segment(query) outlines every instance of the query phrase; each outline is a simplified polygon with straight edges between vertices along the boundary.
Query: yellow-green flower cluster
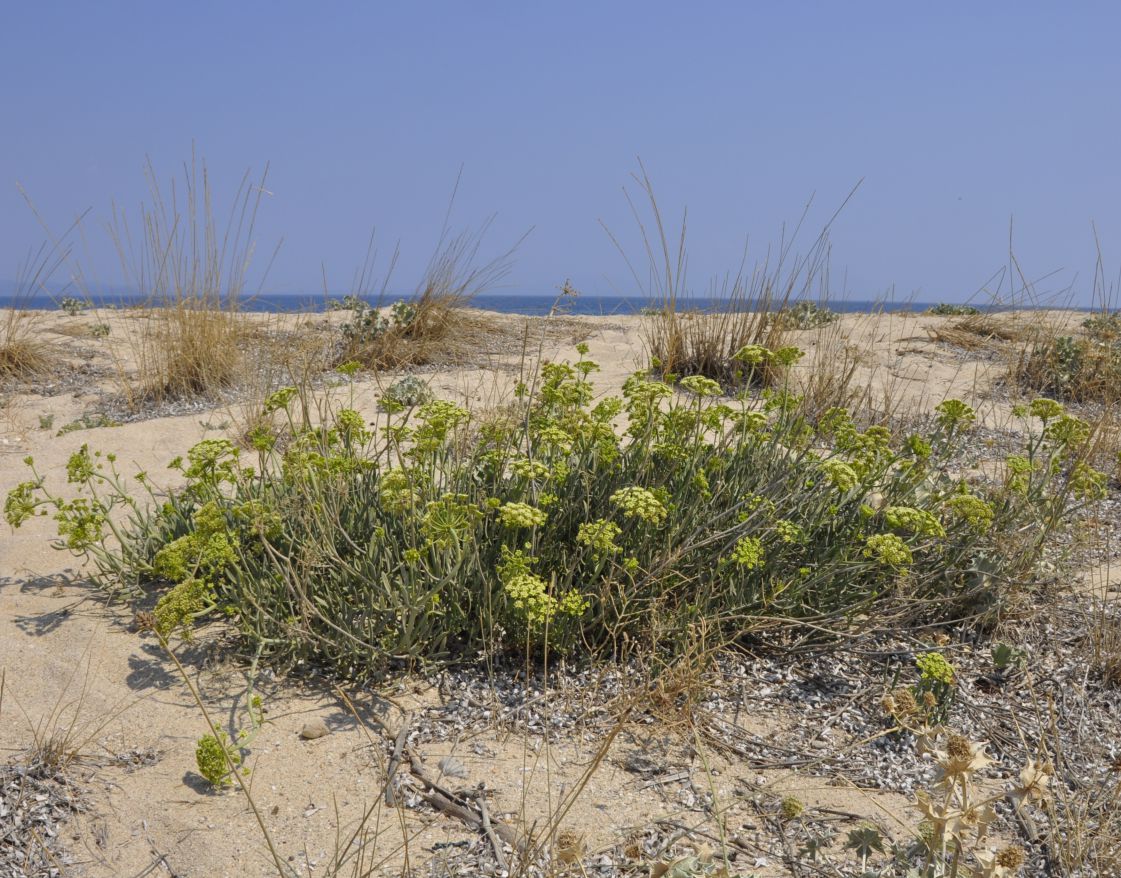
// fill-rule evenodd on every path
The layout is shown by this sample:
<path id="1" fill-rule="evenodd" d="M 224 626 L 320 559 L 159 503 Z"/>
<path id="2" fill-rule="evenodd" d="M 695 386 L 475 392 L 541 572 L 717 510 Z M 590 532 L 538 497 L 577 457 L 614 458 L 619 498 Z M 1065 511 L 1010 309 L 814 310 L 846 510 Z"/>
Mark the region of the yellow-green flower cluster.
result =
<path id="1" fill-rule="evenodd" d="M 71 455 L 66 466 L 68 483 L 79 484 L 88 481 L 95 474 L 95 465 L 89 452 L 88 445 L 83 444 L 79 450 Z"/>
<path id="2" fill-rule="evenodd" d="M 379 481 L 379 494 L 383 505 L 387 510 L 396 514 L 400 514 L 412 508 L 418 503 L 420 498 L 419 494 L 413 487 L 408 473 L 396 468 L 383 473 Z"/>
<path id="3" fill-rule="evenodd" d="M 547 513 L 542 510 L 525 503 L 517 502 L 508 502 L 501 507 L 498 513 L 499 518 L 503 525 L 510 528 L 530 528 L 544 525 L 547 519 Z"/>
<path id="4" fill-rule="evenodd" d="M 16 485 L 6 496 L 4 510 L 5 519 L 11 527 L 18 528 L 27 520 L 35 514 L 35 510 L 39 505 L 35 498 L 35 494 L 41 487 L 41 483 L 37 481 L 26 481 Z"/>
<path id="5" fill-rule="evenodd" d="M 905 569 L 913 563 L 913 555 L 911 550 L 901 538 L 894 534 L 877 534 L 867 538 L 863 552 L 866 557 L 871 558 L 884 565 L 899 569 Z"/>
<path id="6" fill-rule="evenodd" d="M 1026 457 L 1019 455 L 1008 455 L 1005 460 L 1007 471 L 1007 484 L 1009 489 L 1015 493 L 1027 494 L 1033 474 L 1039 467 Z"/>
<path id="7" fill-rule="evenodd" d="M 610 500 L 616 506 L 629 518 L 636 518 L 651 524 L 661 524 L 667 518 L 668 510 L 652 491 L 641 487 L 633 486 L 620 489 L 612 494 Z"/>
<path id="8" fill-rule="evenodd" d="M 210 501 L 198 509 L 192 517 L 194 528 L 191 532 L 167 544 L 157 552 L 153 560 L 153 568 L 161 576 L 173 582 L 180 582 L 193 577 L 200 573 L 205 577 L 212 577 L 236 561 L 240 542 L 236 533 L 230 531 L 224 512 L 216 501 Z"/>
<path id="9" fill-rule="evenodd" d="M 912 434 L 907 437 L 904 442 L 906 448 L 913 456 L 921 460 L 925 460 L 929 458 L 933 451 L 931 443 L 923 436 L 916 434 Z"/>
<path id="10" fill-rule="evenodd" d="M 1044 437 L 1056 446 L 1073 451 L 1079 449 L 1089 438 L 1092 432 L 1092 427 L 1088 422 L 1080 418 L 1064 414 L 1048 423 L 1044 429 Z"/>
<path id="11" fill-rule="evenodd" d="M 155 629 L 163 637 L 168 637 L 176 631 L 180 631 L 185 637 L 189 638 L 193 619 L 206 610 L 213 600 L 213 593 L 209 586 L 202 580 L 191 578 L 176 585 L 161 596 L 154 609 Z"/>
<path id="12" fill-rule="evenodd" d="M 543 462 L 526 458 L 521 458 L 511 461 L 510 468 L 514 476 L 528 481 L 537 482 L 547 480 L 551 474 L 549 466 Z"/>
<path id="13" fill-rule="evenodd" d="M 956 494 L 945 501 L 944 508 L 960 520 L 966 523 L 975 532 L 982 533 L 988 530 L 993 521 L 994 511 L 991 505 L 979 497 L 969 494 Z"/>
<path id="14" fill-rule="evenodd" d="M 780 541 L 784 543 L 793 544 L 801 542 L 805 539 L 805 534 L 802 528 L 794 522 L 784 519 L 775 522 L 774 529 Z"/>
<path id="15" fill-rule="evenodd" d="M 742 347 L 732 355 L 732 359 L 753 366 L 760 365 L 768 360 L 771 352 L 766 347 L 756 344 L 749 344 Z"/>
<path id="16" fill-rule="evenodd" d="M 102 538 L 104 525 L 106 520 L 105 511 L 99 503 L 89 501 L 85 498 L 77 498 L 67 503 L 59 504 L 59 510 L 53 517 L 58 523 L 58 533 L 64 539 L 68 548 L 81 552 L 92 546 Z"/>
<path id="17" fill-rule="evenodd" d="M 445 493 L 439 499 L 427 502 L 421 524 L 424 534 L 433 545 L 442 548 L 457 546 L 473 539 L 475 526 L 482 514 L 478 506 L 470 502 L 467 494 Z"/>
<path id="18" fill-rule="evenodd" d="M 856 487 L 859 481 L 857 474 L 849 464 L 837 459 L 822 461 L 821 468 L 826 477 L 838 491 L 846 493 Z"/>
<path id="19" fill-rule="evenodd" d="M 230 783 L 231 765 L 236 768 L 241 762 L 240 752 L 232 744 L 224 731 L 220 731 L 218 738 L 209 734 L 199 739 L 196 749 L 196 764 L 201 775 L 213 788 L 220 788 Z"/>
<path id="20" fill-rule="evenodd" d="M 362 443 L 368 440 L 371 434 L 366 428 L 366 424 L 360 413 L 352 409 L 341 409 L 336 416 L 336 427 L 341 435 L 355 443 Z"/>
<path id="21" fill-rule="evenodd" d="M 423 456 L 434 452 L 444 444 L 453 430 L 468 420 L 470 416 L 467 410 L 449 401 L 443 400 L 434 400 L 421 406 L 416 415 L 421 424 L 415 432 L 415 444 L 413 450 L 415 456 Z"/>
<path id="22" fill-rule="evenodd" d="M 706 377 L 698 375 L 691 375 L 681 380 L 680 385 L 685 389 L 700 397 L 713 397 L 723 395 L 723 389 L 719 383 Z"/>
<path id="23" fill-rule="evenodd" d="M 764 564 L 764 556 L 762 543 L 758 538 L 746 536 L 739 539 L 734 546 L 730 556 L 733 563 L 748 570 L 760 569 Z"/>
<path id="24" fill-rule="evenodd" d="M 552 620 L 557 608 L 557 602 L 547 591 L 547 584 L 538 576 L 527 571 L 510 576 L 504 584 L 504 590 L 512 602 L 514 607 L 521 611 L 531 625 L 541 624 Z"/>
<path id="25" fill-rule="evenodd" d="M 282 531 L 283 525 L 283 518 L 277 510 L 259 499 L 251 499 L 233 508 L 234 516 L 246 525 L 254 534 L 270 539 L 276 539 Z"/>
<path id="26" fill-rule="evenodd" d="M 589 599 L 584 595 L 574 590 L 572 590 L 562 597 L 558 603 L 558 611 L 563 614 L 575 618 L 581 616 L 586 612 L 590 605 Z"/>
<path id="27" fill-rule="evenodd" d="M 500 570 L 505 592 L 512 604 L 525 618 L 530 627 L 536 627 L 553 621 L 558 613 L 575 618 L 584 614 L 590 605 L 588 598 L 575 590 L 570 591 L 559 600 L 550 595 L 546 581 L 527 569 L 529 560 L 516 553 L 510 553 L 505 570 Z"/>
<path id="28" fill-rule="evenodd" d="M 923 681 L 940 683 L 947 686 L 953 685 L 955 677 L 955 672 L 953 667 L 941 653 L 933 652 L 927 652 L 916 657 L 916 666 L 919 670 Z"/>
<path id="29" fill-rule="evenodd" d="M 621 528 L 615 523 L 601 518 L 594 521 L 581 523 L 578 528 L 576 539 L 577 542 L 590 548 L 594 557 L 598 559 L 620 552 L 621 548 L 614 542 L 621 533 Z"/>
<path id="30" fill-rule="evenodd" d="M 558 426 L 550 424 L 538 428 L 535 433 L 535 438 L 538 444 L 548 449 L 554 449 L 564 452 L 571 450 L 572 438 L 570 434 Z"/>
<path id="31" fill-rule="evenodd" d="M 749 344 L 740 348 L 731 358 L 751 366 L 757 366 L 768 362 L 772 362 L 779 366 L 786 367 L 792 365 L 804 356 L 804 351 L 794 346 L 784 346 L 772 351 L 763 345 Z"/>
<path id="32" fill-rule="evenodd" d="M 735 413 L 734 419 L 741 429 L 747 432 L 760 433 L 768 426 L 768 419 L 766 414 L 760 411 L 753 410 Z"/>
<path id="33" fill-rule="evenodd" d="M 895 530 L 920 536 L 939 537 L 945 537 L 946 533 L 944 527 L 930 512 L 911 507 L 897 506 L 889 506 L 884 511 L 884 518 L 889 527 Z"/>
<path id="34" fill-rule="evenodd" d="M 1063 405 L 1056 401 L 1048 398 L 1039 398 L 1032 401 L 1028 407 L 1027 411 L 1030 415 L 1039 419 L 1045 422 L 1061 417 L 1065 411 Z M 1021 412 L 1023 407 L 1017 407 L 1017 413 Z"/>
<path id="35" fill-rule="evenodd" d="M 958 427 L 967 427 L 975 421 L 976 417 L 975 409 L 958 399 L 947 399 L 935 407 L 939 424 L 946 430 L 952 430 Z"/>
<path id="36" fill-rule="evenodd" d="M 1106 474 L 1095 469 L 1084 462 L 1080 461 L 1072 467 L 1068 481 L 1071 492 L 1076 497 L 1083 500 L 1096 500 L 1104 498 L 1107 493 L 1106 483 L 1107 479 Z"/>
<path id="37" fill-rule="evenodd" d="M 236 463 L 240 450 L 228 439 L 207 439 L 198 443 L 187 452 L 188 464 L 183 474 L 190 480 L 216 485 L 222 481 L 233 482 L 236 475 Z M 181 468 L 181 460 L 171 462 L 174 468 Z"/>
<path id="38" fill-rule="evenodd" d="M 264 408 L 265 414 L 286 409 L 290 403 L 298 393 L 298 389 L 293 386 L 288 386 L 276 390 L 265 399 Z"/>
<path id="39" fill-rule="evenodd" d="M 802 358 L 805 352 L 794 346 L 783 346 L 771 352 L 771 358 L 777 365 L 785 367 L 792 365 Z"/>

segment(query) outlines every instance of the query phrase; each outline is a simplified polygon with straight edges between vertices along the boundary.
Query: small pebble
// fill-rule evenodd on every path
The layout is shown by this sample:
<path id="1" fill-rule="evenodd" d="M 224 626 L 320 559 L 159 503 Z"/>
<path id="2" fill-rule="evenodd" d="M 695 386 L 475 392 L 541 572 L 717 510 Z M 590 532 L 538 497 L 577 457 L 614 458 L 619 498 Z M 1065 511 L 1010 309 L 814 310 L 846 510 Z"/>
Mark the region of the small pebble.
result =
<path id="1" fill-rule="evenodd" d="M 299 733 L 300 737 L 305 740 L 312 740 L 320 738 L 329 734 L 329 729 L 324 721 L 320 718 L 316 718 L 304 724 Z"/>

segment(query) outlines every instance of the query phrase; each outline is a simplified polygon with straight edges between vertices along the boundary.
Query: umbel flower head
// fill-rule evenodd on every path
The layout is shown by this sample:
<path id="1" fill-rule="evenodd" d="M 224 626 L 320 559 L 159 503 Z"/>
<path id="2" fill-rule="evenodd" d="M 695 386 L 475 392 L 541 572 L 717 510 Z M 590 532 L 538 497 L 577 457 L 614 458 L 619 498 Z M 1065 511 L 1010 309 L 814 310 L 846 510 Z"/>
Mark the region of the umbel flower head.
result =
<path id="1" fill-rule="evenodd" d="M 863 552 L 866 557 L 873 559 L 883 565 L 901 570 L 908 568 L 913 563 L 913 556 L 911 550 L 903 540 L 894 534 L 877 534 L 867 538 Z"/>
<path id="2" fill-rule="evenodd" d="M 719 396 L 723 395 L 723 389 L 719 383 L 706 377 L 697 375 L 693 375 L 682 379 L 680 384 L 684 389 L 688 390 L 698 396 L 704 397 L 713 396 Z"/>
<path id="3" fill-rule="evenodd" d="M 620 489 L 613 493 L 610 499 L 613 504 L 621 509 L 625 517 L 638 519 L 653 524 L 661 524 L 666 518 L 669 512 L 653 492 L 644 488 L 633 486 Z"/>
<path id="4" fill-rule="evenodd" d="M 924 681 L 940 683 L 947 686 L 953 685 L 955 677 L 955 670 L 948 660 L 941 654 L 936 652 L 928 652 L 919 655 L 916 659 L 916 665 Z"/>
<path id="5" fill-rule="evenodd" d="M 498 515 L 504 526 L 511 528 L 529 528 L 544 525 L 547 519 L 547 513 L 531 505 L 519 502 L 508 502 L 499 509 Z"/>
<path id="6" fill-rule="evenodd" d="M 735 564 L 748 570 L 753 570 L 762 567 L 764 563 L 764 557 L 763 548 L 760 540 L 746 535 L 737 541 L 731 552 L 731 559 Z"/>

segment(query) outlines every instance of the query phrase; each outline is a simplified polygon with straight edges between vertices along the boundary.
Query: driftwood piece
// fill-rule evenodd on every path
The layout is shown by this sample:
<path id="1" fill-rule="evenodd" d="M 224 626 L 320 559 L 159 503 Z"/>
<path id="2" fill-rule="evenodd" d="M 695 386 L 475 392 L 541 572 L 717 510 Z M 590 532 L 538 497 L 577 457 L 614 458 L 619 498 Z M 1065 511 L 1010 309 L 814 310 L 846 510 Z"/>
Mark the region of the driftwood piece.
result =
<path id="1" fill-rule="evenodd" d="M 384 795 L 385 806 L 392 807 L 396 804 L 393 779 L 401 763 L 410 725 L 407 723 L 403 725 L 395 737 L 394 749 L 387 767 Z"/>
<path id="2" fill-rule="evenodd" d="M 476 802 L 479 809 L 483 828 L 490 841 L 500 868 L 506 871 L 509 870 L 502 843 L 497 836 L 488 813 L 485 797 L 485 791 L 480 790 L 476 796 Z"/>
<path id="3" fill-rule="evenodd" d="M 491 820 L 484 810 L 480 809 L 477 800 L 474 805 L 468 800 L 444 787 L 428 775 L 421 760 L 412 754 L 407 754 L 411 774 L 418 779 L 425 789 L 418 791 L 422 798 L 439 811 L 455 817 L 477 831 L 487 833 L 498 853 L 501 846 L 496 843 L 495 837 L 524 853 L 526 846 L 526 839 L 520 838 L 517 830 L 505 823 Z M 490 827 L 489 833 L 487 829 L 488 823 Z"/>

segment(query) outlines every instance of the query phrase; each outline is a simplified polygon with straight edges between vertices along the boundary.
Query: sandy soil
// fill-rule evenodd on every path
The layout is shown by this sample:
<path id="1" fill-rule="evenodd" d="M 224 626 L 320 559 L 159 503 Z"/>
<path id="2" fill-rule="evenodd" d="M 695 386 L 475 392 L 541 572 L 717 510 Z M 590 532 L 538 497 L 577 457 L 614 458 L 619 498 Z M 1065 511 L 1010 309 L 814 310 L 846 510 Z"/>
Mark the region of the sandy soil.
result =
<path id="1" fill-rule="evenodd" d="M 0 751 L 13 760 L 42 737 L 67 731 L 85 755 L 70 771 L 87 804 L 63 829 L 64 874 L 88 876 L 171 875 L 186 876 L 267 875 L 276 873 L 243 793 L 210 793 L 195 771 L 194 742 L 207 729 L 188 690 L 156 643 L 135 632 L 129 610 L 108 604 L 84 583 L 70 556 L 50 548 L 51 520 L 38 519 L 14 531 L 0 531 L 0 664 L 5 676 L 0 708 Z M 561 827 L 581 835 L 590 852 L 640 833 L 658 817 L 703 823 L 682 802 L 680 784 L 653 782 L 624 768 L 628 754 L 645 746 L 653 732 L 645 722 L 629 722 L 611 742 L 601 764 L 596 755 L 613 725 L 593 715 L 551 740 L 539 730 L 511 730 L 500 723 L 420 746 L 428 766 L 453 753 L 467 771 L 456 787 L 487 785 L 490 813 L 517 826 L 544 825 L 562 810 Z M 268 720 L 252 746 L 250 781 L 255 802 L 283 858 L 301 874 L 323 874 L 336 847 L 380 799 L 384 754 L 376 722 L 359 722 L 326 682 L 272 678 L 260 683 Z M 124 467 L 162 474 L 168 461 L 200 439 L 236 430 L 238 402 L 56 435 L 114 391 L 117 372 L 136 368 L 125 339 L 141 318 L 127 313 L 73 316 L 44 314 L 38 329 L 57 342 L 71 366 L 40 387 L 9 391 L 0 410 L 0 495 L 24 478 L 26 454 L 61 489 L 67 456 L 84 444 L 118 453 Z M 1005 369 L 1000 357 L 939 344 L 930 335 L 947 319 L 919 315 L 846 316 L 834 327 L 795 334 L 809 354 L 797 370 L 809 375 L 815 358 L 854 358 L 857 384 L 902 412 L 928 408 L 948 395 L 976 403 L 987 426 L 1007 424 L 1011 406 L 999 385 Z M 906 796 L 854 789 L 812 770 L 761 770 L 677 740 L 671 759 L 720 802 L 727 831 L 749 838 L 759 831 L 744 783 L 850 815 L 848 828 L 862 815 L 892 827 L 909 806 Z M 453 856 L 480 837 L 455 818 L 407 805 L 374 809 L 365 829 L 378 838 L 375 875 Z M 604 393 L 615 391 L 643 360 L 638 318 L 574 318 L 539 342 L 544 358 L 573 357 L 572 341 L 585 338 L 602 370 L 595 379 Z M 248 669 L 230 659 L 220 631 L 208 631 L 183 655 L 189 674 L 217 719 L 235 726 L 242 722 Z M 513 387 L 523 350 L 491 353 L 473 367 L 426 372 L 437 394 L 483 407 L 500 404 Z M 423 707 L 446 703 L 451 695 L 425 681 L 405 679 L 376 692 L 350 692 L 362 716 L 368 711 L 394 729 Z M 751 733 L 776 740 L 800 720 L 794 708 L 786 715 L 748 710 Z M 360 380 L 354 388 L 356 407 L 373 417 L 380 388 L 394 376 Z M 790 874 L 764 856 L 737 866 L 760 875 Z M 298 732 L 315 717 L 324 721 L 330 733 L 315 740 L 303 740 Z M 108 338 L 93 338 L 84 329 L 97 321 L 110 324 Z M 591 766 L 597 766 L 570 809 L 569 800 Z M 514 318 L 492 315 L 496 325 Z"/>

